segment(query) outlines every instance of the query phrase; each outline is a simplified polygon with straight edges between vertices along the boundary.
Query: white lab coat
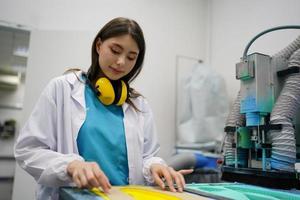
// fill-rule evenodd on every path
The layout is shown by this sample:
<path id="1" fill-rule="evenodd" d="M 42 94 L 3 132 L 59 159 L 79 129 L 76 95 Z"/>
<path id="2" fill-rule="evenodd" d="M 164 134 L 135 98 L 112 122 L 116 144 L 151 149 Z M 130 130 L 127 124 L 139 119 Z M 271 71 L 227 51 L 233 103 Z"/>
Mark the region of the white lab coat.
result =
<path id="1" fill-rule="evenodd" d="M 38 184 L 37 195 L 37 199 L 45 200 L 48 199 L 58 199 L 58 187 L 74 185 L 66 172 L 66 168 L 69 163 L 74 160 L 84 160 L 78 153 L 77 143 L 76 141 L 79 130 L 85 120 L 86 112 L 85 99 L 84 92 L 85 84 L 79 81 L 81 72 L 76 72 L 77 76 L 73 73 L 69 73 L 51 80 L 50 82 L 42 93 L 29 118 L 22 129 L 15 145 L 15 156 L 17 161 L 22 168 L 34 177 Z M 127 149 L 129 173 L 129 184 L 145 184 L 153 182 L 149 168 L 151 164 L 156 163 L 166 164 L 161 158 L 155 156 L 159 150 L 153 116 L 148 104 L 143 96 L 132 100 L 141 112 L 136 111 L 126 103 L 122 106 L 124 114 L 124 124 Z"/>

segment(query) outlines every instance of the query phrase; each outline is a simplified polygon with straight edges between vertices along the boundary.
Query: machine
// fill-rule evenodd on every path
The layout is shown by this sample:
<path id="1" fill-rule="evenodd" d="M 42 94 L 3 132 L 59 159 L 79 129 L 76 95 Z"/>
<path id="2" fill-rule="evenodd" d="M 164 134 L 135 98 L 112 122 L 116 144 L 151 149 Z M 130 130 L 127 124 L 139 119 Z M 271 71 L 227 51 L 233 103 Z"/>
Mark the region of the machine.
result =
<path id="1" fill-rule="evenodd" d="M 296 116 L 300 114 L 300 36 L 285 48 L 273 56 L 266 55 L 259 53 L 254 53 L 247 55 L 248 50 L 253 42 L 259 37 L 269 32 L 284 29 L 300 29 L 300 26 L 280 26 L 262 32 L 253 38 L 246 47 L 240 62 L 236 64 L 236 78 L 241 82 L 240 90 L 227 119 L 225 127 L 226 136 L 225 136 L 223 149 L 224 155 L 224 162 L 222 168 L 222 180 L 226 181 L 247 183 L 266 187 L 287 189 L 294 188 L 300 188 L 300 173 L 295 169 L 295 165 L 300 153 L 300 130 L 299 128 L 300 118 Z"/>

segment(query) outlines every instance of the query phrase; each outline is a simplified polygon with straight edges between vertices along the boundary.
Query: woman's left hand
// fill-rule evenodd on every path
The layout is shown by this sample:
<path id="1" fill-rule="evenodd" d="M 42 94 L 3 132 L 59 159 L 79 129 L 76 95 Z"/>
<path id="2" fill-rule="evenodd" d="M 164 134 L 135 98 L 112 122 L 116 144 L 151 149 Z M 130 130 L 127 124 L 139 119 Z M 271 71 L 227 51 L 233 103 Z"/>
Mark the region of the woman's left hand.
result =
<path id="1" fill-rule="evenodd" d="M 150 170 L 154 179 L 154 181 L 160 188 L 165 189 L 165 186 L 164 179 L 170 189 L 170 191 L 175 192 L 177 191 L 174 186 L 174 183 L 176 183 L 178 191 L 183 193 L 183 189 L 185 185 L 185 181 L 183 175 L 189 174 L 193 172 L 193 169 L 189 169 L 176 171 L 171 167 L 165 166 L 161 164 L 152 164 L 150 168 Z"/>

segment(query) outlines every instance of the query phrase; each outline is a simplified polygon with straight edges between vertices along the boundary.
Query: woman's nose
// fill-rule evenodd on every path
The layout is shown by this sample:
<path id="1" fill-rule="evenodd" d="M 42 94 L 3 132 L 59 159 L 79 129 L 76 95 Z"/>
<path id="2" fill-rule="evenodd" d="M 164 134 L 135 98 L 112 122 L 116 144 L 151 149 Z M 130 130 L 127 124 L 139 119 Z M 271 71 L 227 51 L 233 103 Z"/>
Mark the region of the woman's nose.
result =
<path id="1" fill-rule="evenodd" d="M 122 66 L 124 66 L 126 61 L 126 60 L 125 56 L 120 55 L 117 60 L 117 65 Z"/>

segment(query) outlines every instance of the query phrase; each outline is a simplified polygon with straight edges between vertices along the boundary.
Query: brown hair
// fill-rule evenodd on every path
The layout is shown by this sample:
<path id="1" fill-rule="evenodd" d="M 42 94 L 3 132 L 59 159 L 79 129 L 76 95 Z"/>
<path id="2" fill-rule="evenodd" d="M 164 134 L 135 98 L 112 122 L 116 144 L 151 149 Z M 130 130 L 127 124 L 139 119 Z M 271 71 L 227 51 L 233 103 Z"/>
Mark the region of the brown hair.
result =
<path id="1" fill-rule="evenodd" d="M 98 39 L 100 38 L 102 42 L 110 38 L 130 34 L 137 44 L 139 49 L 139 53 L 135 64 L 133 68 L 127 75 L 121 79 L 126 82 L 129 87 L 129 97 L 135 98 L 141 95 L 132 88 L 130 88 L 130 83 L 137 77 L 141 70 L 144 59 L 145 51 L 146 46 L 142 30 L 138 24 L 138 23 L 131 19 L 119 17 L 110 21 L 99 31 L 94 40 L 92 45 L 91 54 L 91 65 L 89 69 L 87 74 L 90 81 L 92 82 L 96 81 L 101 73 L 101 69 L 99 65 L 98 58 L 99 56 L 96 50 L 96 44 Z M 136 110 L 136 108 L 129 98 L 125 101 L 133 106 Z"/>

